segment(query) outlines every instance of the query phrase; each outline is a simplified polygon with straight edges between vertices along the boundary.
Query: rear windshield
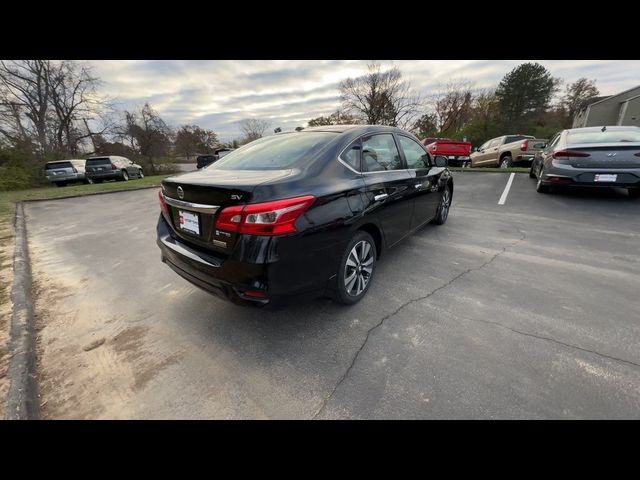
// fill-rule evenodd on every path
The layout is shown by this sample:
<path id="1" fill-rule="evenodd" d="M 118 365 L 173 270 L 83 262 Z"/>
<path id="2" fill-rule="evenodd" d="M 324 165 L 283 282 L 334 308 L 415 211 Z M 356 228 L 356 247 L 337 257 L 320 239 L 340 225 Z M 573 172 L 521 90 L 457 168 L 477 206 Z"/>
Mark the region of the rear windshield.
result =
<path id="1" fill-rule="evenodd" d="M 46 170 L 60 169 L 65 168 L 72 168 L 73 166 L 71 162 L 57 162 L 53 163 L 47 163 L 45 169 L 46 167 Z"/>
<path id="2" fill-rule="evenodd" d="M 338 134 L 334 132 L 306 132 L 272 136 L 259 139 L 231 152 L 222 159 L 206 168 L 214 169 L 235 170 L 261 170 L 284 169 L 289 168 L 306 157 L 315 154 L 331 140 L 335 138 Z"/>
<path id="3" fill-rule="evenodd" d="M 572 144 L 605 143 L 632 142 L 640 142 L 640 129 L 625 129 L 621 130 L 605 130 L 603 133 L 602 130 L 578 132 L 568 132 L 567 143 Z"/>
<path id="4" fill-rule="evenodd" d="M 87 166 L 100 165 L 107 164 L 111 165 L 111 160 L 107 157 L 103 157 L 105 158 L 97 158 L 87 159 L 86 164 Z"/>

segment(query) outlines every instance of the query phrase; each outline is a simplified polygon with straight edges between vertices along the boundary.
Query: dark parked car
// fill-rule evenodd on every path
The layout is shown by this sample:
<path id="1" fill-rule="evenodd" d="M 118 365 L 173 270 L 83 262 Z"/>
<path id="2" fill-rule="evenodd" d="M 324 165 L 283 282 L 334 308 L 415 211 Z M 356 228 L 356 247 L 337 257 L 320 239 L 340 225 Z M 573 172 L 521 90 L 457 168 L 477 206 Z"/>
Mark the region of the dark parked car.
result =
<path id="1" fill-rule="evenodd" d="M 385 251 L 428 222 L 443 224 L 447 218 L 453 192 L 453 181 L 444 156 L 432 159 L 416 137 L 397 128 L 378 126 L 327 126 L 262 138 L 239 148 L 206 169 L 168 178 L 163 181 L 159 196 L 162 211 L 157 225 L 157 240 L 164 262 L 180 275 L 196 285 L 220 297 L 245 305 L 276 304 L 288 297 L 307 297 L 328 294 L 340 303 L 353 304 L 366 294 L 375 272 L 376 262 Z"/>
<path id="2" fill-rule="evenodd" d="M 640 197 L 640 128 L 632 126 L 606 126 L 569 129 L 556 134 L 546 146 L 534 158 L 530 171 L 530 177 L 537 179 L 536 188 L 538 192 L 547 192 L 551 186 L 591 187 L 626 187 L 631 197 Z"/>
<path id="3" fill-rule="evenodd" d="M 85 169 L 87 178 L 96 183 L 100 183 L 105 180 L 114 180 L 127 181 L 131 178 L 144 178 L 143 168 L 125 157 L 111 155 L 113 156 L 96 157 L 90 158 L 86 160 L 86 165 Z"/>
<path id="4" fill-rule="evenodd" d="M 230 148 L 220 148 L 222 149 L 215 150 L 214 154 L 210 155 L 201 155 L 197 157 L 197 168 L 200 169 L 205 167 L 215 162 L 226 155 L 234 150 Z"/>

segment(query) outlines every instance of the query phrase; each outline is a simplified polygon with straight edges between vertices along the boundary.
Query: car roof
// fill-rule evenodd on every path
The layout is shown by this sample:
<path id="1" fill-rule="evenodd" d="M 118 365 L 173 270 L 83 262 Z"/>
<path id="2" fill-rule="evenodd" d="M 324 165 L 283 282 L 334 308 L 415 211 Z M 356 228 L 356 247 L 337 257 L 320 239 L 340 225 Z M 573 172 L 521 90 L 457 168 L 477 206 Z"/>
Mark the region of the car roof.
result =
<path id="1" fill-rule="evenodd" d="M 328 126 L 310 127 L 296 133 L 303 133 L 313 131 L 333 132 L 340 133 L 350 132 L 355 133 L 364 134 L 372 132 L 388 132 L 409 133 L 397 127 L 381 125 L 326 125 Z"/>
<path id="2" fill-rule="evenodd" d="M 86 160 L 82 159 L 68 159 L 66 160 L 62 160 L 50 161 L 46 163 L 49 164 L 58 163 L 80 161 L 84 162 Z"/>
<path id="3" fill-rule="evenodd" d="M 568 129 L 564 131 L 569 133 L 574 132 L 591 132 L 602 131 L 605 126 L 598 126 L 594 127 L 587 127 Z M 640 129 L 640 127 L 634 126 L 606 126 L 606 129 L 607 130 L 615 131 L 633 129 Z"/>

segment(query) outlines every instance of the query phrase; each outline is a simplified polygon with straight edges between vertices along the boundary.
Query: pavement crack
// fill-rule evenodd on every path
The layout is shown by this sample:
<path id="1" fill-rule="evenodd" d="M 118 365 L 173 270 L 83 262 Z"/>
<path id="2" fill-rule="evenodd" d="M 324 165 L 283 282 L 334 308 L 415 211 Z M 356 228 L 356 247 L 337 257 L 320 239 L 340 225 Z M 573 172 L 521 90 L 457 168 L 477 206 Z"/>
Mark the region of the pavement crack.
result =
<path id="1" fill-rule="evenodd" d="M 520 234 L 521 238 L 503 247 L 488 260 L 478 266 L 467 269 L 458 274 L 444 284 L 425 295 L 410 299 L 395 309 L 395 310 L 381 318 L 378 322 L 368 329 L 362 343 L 355 353 L 349 365 L 342 376 L 338 380 L 331 392 L 326 396 L 312 417 L 312 419 L 316 419 L 322 412 L 337 390 L 347 377 L 353 368 L 360 354 L 365 347 L 373 331 L 382 326 L 386 320 L 396 315 L 407 306 L 427 299 L 442 290 L 448 287 L 462 277 L 469 273 L 481 270 L 490 264 L 510 248 L 512 248 L 526 240 L 526 234 L 520 228 L 515 227 Z"/>
<path id="2" fill-rule="evenodd" d="M 573 344 L 567 343 L 554 338 L 519 330 L 496 321 L 487 320 L 476 318 L 464 317 L 456 314 L 446 309 L 439 308 L 442 310 L 456 317 L 469 321 L 497 326 L 517 334 L 550 342 L 566 347 L 584 352 L 593 354 L 597 356 L 633 366 L 640 367 L 640 364 L 632 361 L 610 355 Z"/>

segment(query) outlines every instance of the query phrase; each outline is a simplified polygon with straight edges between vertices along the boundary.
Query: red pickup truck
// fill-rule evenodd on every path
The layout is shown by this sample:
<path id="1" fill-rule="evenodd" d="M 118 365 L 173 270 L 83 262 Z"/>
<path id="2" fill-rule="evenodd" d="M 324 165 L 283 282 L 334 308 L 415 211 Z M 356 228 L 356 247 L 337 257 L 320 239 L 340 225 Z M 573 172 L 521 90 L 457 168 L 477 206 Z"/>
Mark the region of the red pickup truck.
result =
<path id="1" fill-rule="evenodd" d="M 427 150 L 432 156 L 439 155 L 448 157 L 450 166 L 467 166 L 470 161 L 470 157 L 472 146 L 470 142 L 457 141 L 446 138 L 426 138 L 422 140 L 422 144 L 426 146 Z"/>

